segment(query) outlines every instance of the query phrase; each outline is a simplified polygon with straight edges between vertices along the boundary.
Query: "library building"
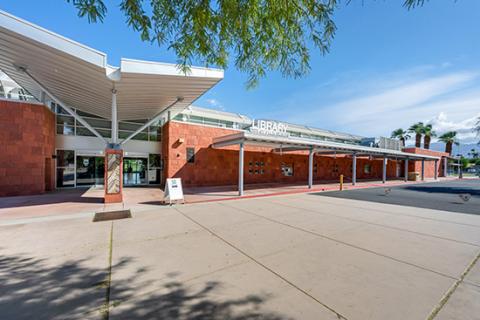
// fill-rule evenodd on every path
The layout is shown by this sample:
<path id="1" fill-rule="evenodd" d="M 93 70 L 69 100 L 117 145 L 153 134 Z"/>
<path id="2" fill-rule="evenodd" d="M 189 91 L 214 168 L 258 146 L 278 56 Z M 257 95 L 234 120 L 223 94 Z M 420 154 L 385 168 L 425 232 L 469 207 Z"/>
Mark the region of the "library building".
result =
<path id="1" fill-rule="evenodd" d="M 338 181 L 341 174 L 350 185 L 363 180 L 420 180 L 447 175 L 447 153 L 416 148 L 405 148 L 397 140 L 381 137 L 366 137 L 268 119 L 254 119 L 245 115 L 197 107 L 194 102 L 224 78 L 223 70 L 194 67 L 185 75 L 175 65 L 122 58 L 118 66 L 109 65 L 105 54 L 0 10 L 0 196 L 39 194 L 62 188 L 81 188 L 97 186 L 105 189 L 105 202 L 121 202 L 123 187 L 152 185 L 162 188 L 167 178 L 180 178 L 184 187 L 222 186 L 237 186 L 239 195 L 243 195 L 244 184 L 304 184 L 309 187 L 320 181 Z"/>

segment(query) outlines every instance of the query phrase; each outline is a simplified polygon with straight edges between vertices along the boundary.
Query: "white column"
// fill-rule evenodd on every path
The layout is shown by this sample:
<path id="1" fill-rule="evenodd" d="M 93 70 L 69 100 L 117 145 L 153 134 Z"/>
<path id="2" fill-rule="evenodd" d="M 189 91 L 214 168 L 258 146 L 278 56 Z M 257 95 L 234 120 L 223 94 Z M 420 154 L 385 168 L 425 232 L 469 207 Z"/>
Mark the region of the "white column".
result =
<path id="1" fill-rule="evenodd" d="M 407 182 L 408 182 L 408 164 L 409 160 L 407 157 L 404 162 L 405 162 L 404 175 L 404 181 Z"/>
<path id="2" fill-rule="evenodd" d="M 239 146 L 239 167 L 238 188 L 239 196 L 241 196 L 243 195 L 244 183 L 244 144 L 242 141 Z"/>
<path id="3" fill-rule="evenodd" d="M 311 189 L 313 185 L 313 167 L 314 153 L 313 148 L 310 148 L 309 155 L 308 173 L 308 188 L 310 188 Z"/>
<path id="4" fill-rule="evenodd" d="M 384 156 L 383 161 L 382 179 L 382 183 L 386 183 L 387 171 L 387 158 L 388 157 Z"/>
<path id="5" fill-rule="evenodd" d="M 448 161 L 447 157 L 444 157 L 443 160 L 444 164 L 443 165 L 444 177 L 447 177 L 448 173 L 447 169 Z"/>
<path id="6" fill-rule="evenodd" d="M 425 161 L 426 160 L 422 159 L 421 166 L 421 180 L 424 181 L 425 177 Z"/>
<path id="7" fill-rule="evenodd" d="M 356 153 L 353 153 L 352 158 L 352 185 L 356 185 L 357 171 L 357 158 Z"/>
<path id="8" fill-rule="evenodd" d="M 434 179 L 437 180 L 438 178 L 438 160 L 435 160 L 434 163 Z"/>
<path id="9" fill-rule="evenodd" d="M 117 145 L 118 143 L 118 127 L 117 108 L 117 104 L 116 93 L 117 93 L 116 89 L 112 89 L 112 95 L 111 116 L 111 128 L 112 144 Z"/>

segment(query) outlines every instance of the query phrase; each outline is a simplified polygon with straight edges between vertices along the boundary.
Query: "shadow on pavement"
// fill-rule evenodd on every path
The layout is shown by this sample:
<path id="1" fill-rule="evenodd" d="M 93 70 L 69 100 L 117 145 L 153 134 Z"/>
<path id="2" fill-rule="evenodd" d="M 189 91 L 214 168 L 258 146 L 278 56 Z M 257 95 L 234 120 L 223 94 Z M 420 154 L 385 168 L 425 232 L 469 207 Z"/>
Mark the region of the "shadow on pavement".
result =
<path id="1" fill-rule="evenodd" d="M 403 189 L 411 191 L 416 191 L 420 192 L 433 193 L 456 194 L 467 194 L 467 193 L 473 196 L 480 196 L 480 189 L 468 188 L 443 187 L 439 186 L 417 186 L 411 185 L 413 186 L 407 186 L 403 187 Z"/>
<path id="2" fill-rule="evenodd" d="M 38 195 L 22 196 L 5 197 L 1 198 L 0 205 L 0 209 L 5 208 L 13 208 L 30 206 L 43 205 L 56 204 L 69 202 L 72 203 L 103 203 L 103 197 L 92 197 L 84 196 L 88 189 L 77 188 L 79 189 L 74 189 L 58 190 L 56 191 Z"/>
<path id="3" fill-rule="evenodd" d="M 108 315 L 104 312 L 106 303 L 107 281 L 107 269 L 86 267 L 89 258 L 56 264 L 51 261 L 24 256 L 2 256 L 0 258 L 0 312 L 2 320 L 39 319 L 108 319 Z M 181 282 L 175 280 L 176 274 L 168 274 L 166 282 L 148 294 L 136 296 L 136 287 L 131 286 L 129 281 L 118 281 L 111 284 L 115 294 L 115 300 L 110 300 L 110 319 L 155 319 L 242 320 L 251 319 L 284 320 L 290 319 L 279 314 L 261 310 L 261 306 L 269 297 L 265 295 L 248 295 L 242 298 L 234 299 L 221 298 L 217 291 L 222 287 L 220 282 L 207 282 L 199 288 L 193 289 Z M 131 259 L 126 258 L 112 267 L 113 272 L 128 265 Z M 147 270 L 143 267 L 132 274 L 130 279 Z M 147 286 L 152 283 L 143 283 Z"/>

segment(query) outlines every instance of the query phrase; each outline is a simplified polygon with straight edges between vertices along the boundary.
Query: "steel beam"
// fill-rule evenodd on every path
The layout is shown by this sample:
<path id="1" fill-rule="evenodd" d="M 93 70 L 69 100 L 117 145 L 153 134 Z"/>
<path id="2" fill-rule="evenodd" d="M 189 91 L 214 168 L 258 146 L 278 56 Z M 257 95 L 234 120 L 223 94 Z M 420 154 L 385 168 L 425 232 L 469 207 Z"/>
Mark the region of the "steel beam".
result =
<path id="1" fill-rule="evenodd" d="M 387 174 L 386 169 L 387 171 L 387 157 L 385 156 L 383 157 L 382 176 L 382 183 L 386 183 L 386 178 Z"/>
<path id="2" fill-rule="evenodd" d="M 130 140 L 139 133 L 146 129 L 147 128 L 155 122 L 159 120 L 166 111 L 169 112 L 169 109 L 176 105 L 179 102 L 183 101 L 183 97 L 177 97 L 177 99 L 166 108 L 160 112 L 158 113 L 152 118 L 148 121 L 142 126 L 123 140 L 120 144 L 121 145 L 125 144 L 126 142 Z"/>
<path id="3" fill-rule="evenodd" d="M 111 116 L 111 131 L 112 143 L 113 145 L 117 145 L 118 141 L 118 129 L 117 104 L 117 100 L 116 96 L 117 90 L 113 88 L 112 91 L 112 95 Z"/>
<path id="4" fill-rule="evenodd" d="M 55 96 L 48 90 L 32 75 L 29 72 L 25 67 L 15 66 L 16 69 L 25 73 L 37 86 L 57 104 L 59 105 L 79 122 L 96 136 L 100 139 L 108 146 L 108 141 L 96 130 L 74 111 Z"/>
<path id="5" fill-rule="evenodd" d="M 423 158 L 421 161 L 421 180 L 424 181 L 425 177 L 425 161 Z"/>
<path id="6" fill-rule="evenodd" d="M 443 171 L 444 177 L 447 177 L 448 173 L 448 159 L 449 158 L 445 157 L 443 159 Z"/>
<path id="7" fill-rule="evenodd" d="M 357 171 L 357 157 L 356 153 L 353 153 L 352 160 L 352 185 L 356 185 Z"/>
<path id="8" fill-rule="evenodd" d="M 312 148 L 310 148 L 309 152 L 309 156 L 308 177 L 308 188 L 311 189 L 313 185 L 313 166 L 314 154 L 314 149 Z"/>
<path id="9" fill-rule="evenodd" d="M 239 144 L 239 163 L 238 182 L 238 190 L 239 196 L 243 196 L 244 190 L 244 144 L 243 142 Z"/>
<path id="10" fill-rule="evenodd" d="M 409 160 L 407 157 L 404 161 L 404 166 L 405 164 L 404 171 L 404 181 L 407 182 L 408 182 L 408 166 Z"/>

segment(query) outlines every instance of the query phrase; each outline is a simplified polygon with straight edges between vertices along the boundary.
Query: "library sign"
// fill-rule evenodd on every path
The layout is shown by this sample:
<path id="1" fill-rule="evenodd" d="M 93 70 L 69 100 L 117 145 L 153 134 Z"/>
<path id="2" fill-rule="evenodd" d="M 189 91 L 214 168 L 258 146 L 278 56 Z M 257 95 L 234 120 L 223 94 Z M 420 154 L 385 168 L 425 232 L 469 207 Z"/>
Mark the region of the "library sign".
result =
<path id="1" fill-rule="evenodd" d="M 250 128 L 250 131 L 257 134 L 272 136 L 277 136 L 288 137 L 289 133 L 287 132 L 288 126 L 287 124 L 279 122 L 267 120 L 256 120 L 254 119 Z"/>

